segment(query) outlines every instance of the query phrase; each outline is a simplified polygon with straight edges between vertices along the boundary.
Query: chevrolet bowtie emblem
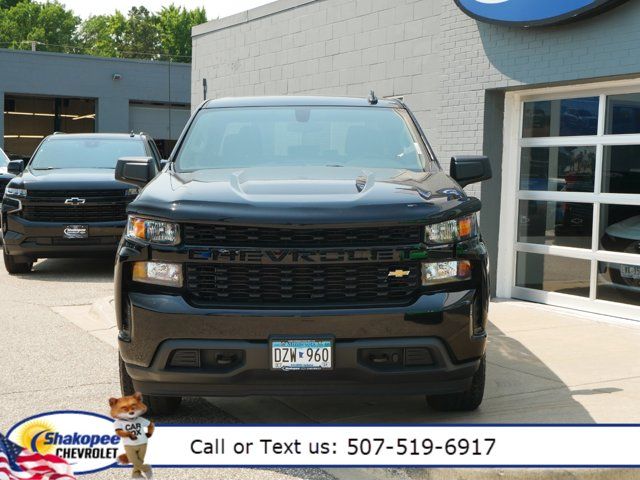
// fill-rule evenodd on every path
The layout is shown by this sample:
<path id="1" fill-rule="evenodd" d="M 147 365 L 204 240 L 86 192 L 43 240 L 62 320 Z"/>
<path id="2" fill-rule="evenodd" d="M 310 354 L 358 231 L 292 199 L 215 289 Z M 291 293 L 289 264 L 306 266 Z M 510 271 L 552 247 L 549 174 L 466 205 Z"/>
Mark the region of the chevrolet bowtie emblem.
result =
<path id="1" fill-rule="evenodd" d="M 70 198 L 66 199 L 64 203 L 67 205 L 81 205 L 85 204 L 86 200 L 81 198 L 75 197 Z"/>
<path id="2" fill-rule="evenodd" d="M 408 270 L 402 270 L 398 269 L 398 270 L 391 271 L 388 273 L 388 277 L 400 278 L 408 276 L 411 272 Z"/>

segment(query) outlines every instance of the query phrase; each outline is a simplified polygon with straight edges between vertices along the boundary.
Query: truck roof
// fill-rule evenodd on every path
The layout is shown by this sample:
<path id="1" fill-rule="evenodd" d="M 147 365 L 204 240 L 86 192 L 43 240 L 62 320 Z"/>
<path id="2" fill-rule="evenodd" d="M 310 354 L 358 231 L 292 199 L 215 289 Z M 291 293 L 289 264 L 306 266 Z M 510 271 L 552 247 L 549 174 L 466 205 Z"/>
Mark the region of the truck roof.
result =
<path id="1" fill-rule="evenodd" d="M 403 107 L 402 103 L 398 100 L 394 99 L 379 99 L 376 104 L 371 104 L 366 97 L 299 96 L 258 96 L 254 97 L 227 97 L 208 101 L 201 107 L 205 109 L 241 107 L 268 107 L 291 106 L 338 106 L 359 107 L 366 106 L 373 107 L 394 108 Z"/>

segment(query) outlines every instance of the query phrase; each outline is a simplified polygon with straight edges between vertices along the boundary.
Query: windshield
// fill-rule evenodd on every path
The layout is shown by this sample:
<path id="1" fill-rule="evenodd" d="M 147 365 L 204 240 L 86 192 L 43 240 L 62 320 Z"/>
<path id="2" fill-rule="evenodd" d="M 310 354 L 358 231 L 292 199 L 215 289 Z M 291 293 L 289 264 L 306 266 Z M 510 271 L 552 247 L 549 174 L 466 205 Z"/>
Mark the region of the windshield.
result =
<path id="1" fill-rule="evenodd" d="M 8 165 L 9 161 L 9 159 L 5 153 L 1 148 L 0 151 L 0 169 L 1 167 L 5 167 Z"/>
<path id="2" fill-rule="evenodd" d="M 94 168 L 115 169 L 118 158 L 129 156 L 146 156 L 144 144 L 141 140 L 129 139 L 65 138 L 67 139 L 58 138 L 45 141 L 36 152 L 30 164 L 31 169 L 40 170 L 74 168 Z"/>
<path id="3" fill-rule="evenodd" d="M 400 109 L 369 107 L 248 107 L 207 109 L 200 111 L 189 131 L 175 161 L 177 171 L 186 172 L 203 169 L 256 167 L 261 166 L 349 166 L 406 169 L 420 171 L 424 170 L 427 160 L 420 140 L 407 113 Z"/>

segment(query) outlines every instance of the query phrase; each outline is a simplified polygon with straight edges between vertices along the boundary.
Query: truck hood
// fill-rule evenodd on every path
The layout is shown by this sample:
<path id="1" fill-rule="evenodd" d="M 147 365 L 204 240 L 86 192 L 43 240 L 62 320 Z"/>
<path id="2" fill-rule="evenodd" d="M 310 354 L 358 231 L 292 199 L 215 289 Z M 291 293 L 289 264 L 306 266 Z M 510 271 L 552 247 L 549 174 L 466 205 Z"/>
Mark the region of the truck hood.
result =
<path id="1" fill-rule="evenodd" d="M 214 169 L 180 174 L 167 169 L 147 186 L 139 197 L 129 207 L 132 212 L 180 221 L 195 221 L 246 224 L 332 224 L 411 221 L 439 221 L 481 209 L 479 200 L 467 196 L 458 185 L 442 172 L 418 172 L 406 170 L 340 167 L 259 167 L 243 169 Z"/>
<path id="2" fill-rule="evenodd" d="M 36 170 L 28 169 L 20 176 L 19 180 L 14 180 L 14 185 L 18 186 L 21 185 L 28 190 L 66 190 L 70 191 L 101 190 L 122 190 L 133 187 L 132 186 L 115 180 L 114 169 L 79 168 L 77 169 L 43 170 Z"/>

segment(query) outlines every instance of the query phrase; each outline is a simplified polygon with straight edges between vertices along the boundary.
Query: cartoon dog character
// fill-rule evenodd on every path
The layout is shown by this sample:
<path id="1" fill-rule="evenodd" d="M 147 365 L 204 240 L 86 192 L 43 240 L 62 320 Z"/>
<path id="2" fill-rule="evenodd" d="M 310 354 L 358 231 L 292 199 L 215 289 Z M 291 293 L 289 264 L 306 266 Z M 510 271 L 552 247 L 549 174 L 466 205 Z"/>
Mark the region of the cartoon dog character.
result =
<path id="1" fill-rule="evenodd" d="M 118 457 L 119 463 L 126 464 L 133 463 L 132 478 L 152 478 L 152 471 L 151 466 L 144 463 L 147 447 L 147 441 L 152 435 L 154 431 L 154 423 L 142 417 L 147 411 L 147 406 L 142 402 L 142 393 L 136 392 L 134 395 L 108 399 L 111 410 L 111 415 L 115 420 L 114 425 L 116 434 L 121 437 L 126 453 Z"/>

